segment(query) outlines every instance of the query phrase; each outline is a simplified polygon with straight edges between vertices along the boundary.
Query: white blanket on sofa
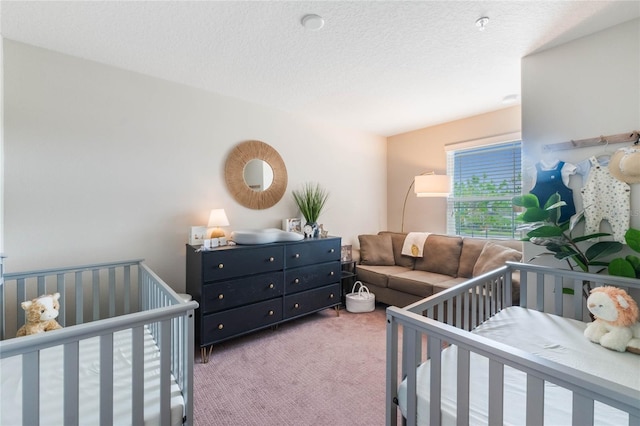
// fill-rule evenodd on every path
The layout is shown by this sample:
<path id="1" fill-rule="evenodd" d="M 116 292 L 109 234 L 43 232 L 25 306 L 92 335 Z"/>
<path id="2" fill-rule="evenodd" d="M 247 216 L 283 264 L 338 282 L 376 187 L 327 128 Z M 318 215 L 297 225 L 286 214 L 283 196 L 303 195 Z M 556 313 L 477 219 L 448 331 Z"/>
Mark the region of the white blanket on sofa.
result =
<path id="1" fill-rule="evenodd" d="M 401 254 L 414 257 L 423 257 L 423 250 L 425 242 L 430 233 L 426 232 L 409 232 L 405 238 Z"/>

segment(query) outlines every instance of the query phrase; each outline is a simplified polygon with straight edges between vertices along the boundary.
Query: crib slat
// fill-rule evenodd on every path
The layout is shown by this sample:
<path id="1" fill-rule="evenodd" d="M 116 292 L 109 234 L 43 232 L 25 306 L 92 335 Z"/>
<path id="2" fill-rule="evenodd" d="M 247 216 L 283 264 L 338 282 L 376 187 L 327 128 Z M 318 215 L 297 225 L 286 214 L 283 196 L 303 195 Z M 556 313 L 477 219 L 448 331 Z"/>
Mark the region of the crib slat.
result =
<path id="1" fill-rule="evenodd" d="M 582 297 L 573 297 L 574 305 L 574 319 L 578 320 L 582 320 L 583 314 L 583 307 Z M 576 295 L 582 295 L 583 289 L 583 284 L 582 280 L 574 280 L 574 291 Z"/>
<path id="2" fill-rule="evenodd" d="M 116 313 L 116 297 L 115 299 L 116 291 L 115 267 L 111 267 L 108 271 L 109 281 L 109 317 L 114 317 Z"/>
<path id="3" fill-rule="evenodd" d="M 416 356 L 416 350 L 415 346 L 417 342 L 417 334 L 415 328 L 403 327 L 403 340 L 406 340 L 405 348 L 407 349 L 406 356 L 403 352 L 403 366 L 410 366 L 406 376 L 407 384 L 407 422 L 408 426 L 415 426 L 417 421 L 417 406 L 416 385 L 417 383 L 416 370 L 415 366 L 417 366 L 419 361 Z"/>
<path id="4" fill-rule="evenodd" d="M 532 426 L 543 424 L 544 416 L 544 380 L 541 379 L 527 373 L 527 381 L 526 386 L 527 390 L 526 403 L 526 424 Z"/>
<path id="5" fill-rule="evenodd" d="M 35 351 L 27 353 L 22 356 L 22 376 L 23 380 L 22 387 L 22 424 L 27 425 L 39 425 L 40 403 L 39 381 L 40 375 L 39 351 Z M 26 401 L 30 402 L 28 405 Z"/>
<path id="6" fill-rule="evenodd" d="M 544 273 L 537 273 L 536 296 L 536 309 L 541 312 L 545 311 L 544 310 Z"/>
<path id="7" fill-rule="evenodd" d="M 442 375 L 441 371 L 442 365 L 441 354 L 442 340 L 432 336 L 428 336 L 428 345 L 430 357 L 430 386 L 429 390 L 430 400 L 430 425 L 437 425 L 441 424 L 441 401 Z"/>
<path id="8" fill-rule="evenodd" d="M 124 305 L 124 314 L 130 313 L 131 309 L 130 301 L 131 293 L 131 270 L 130 266 L 124 266 L 124 293 L 123 297 Z"/>
<path id="9" fill-rule="evenodd" d="M 100 312 L 100 283 L 99 270 L 95 268 L 92 272 L 92 283 L 93 287 L 92 291 L 93 309 L 92 308 L 93 314 L 93 321 L 101 319 Z"/>
<path id="10" fill-rule="evenodd" d="M 45 282 L 45 275 L 41 275 L 37 277 L 37 283 L 38 293 L 36 297 L 47 293 Z"/>
<path id="11" fill-rule="evenodd" d="M 171 320 L 164 320 L 159 323 L 160 339 L 159 345 L 160 353 L 160 396 L 161 418 L 161 426 L 170 426 L 171 414 L 170 398 L 171 394 Z"/>
<path id="12" fill-rule="evenodd" d="M 470 391 L 470 352 L 466 349 L 458 347 L 457 360 L 457 419 L 456 417 L 457 424 L 465 425 L 469 425 L 469 413 Z"/>
<path id="13" fill-rule="evenodd" d="M 556 275 L 554 278 L 554 311 L 556 315 L 563 316 L 563 281 L 562 276 Z"/>
<path id="14" fill-rule="evenodd" d="M 84 304 L 83 295 L 83 289 L 84 285 L 82 277 L 82 271 L 77 271 L 75 274 L 75 305 L 76 313 L 75 324 L 83 324 L 83 308 Z"/>
<path id="15" fill-rule="evenodd" d="M 387 313 L 386 340 L 386 393 L 387 397 L 385 414 L 386 418 L 385 425 L 392 426 L 397 426 L 397 410 L 392 397 L 397 396 L 398 382 L 398 323 Z M 189 380 L 188 372 L 184 372 L 187 374 L 186 379 Z"/>
<path id="16" fill-rule="evenodd" d="M 497 361 L 490 358 L 489 363 L 489 385 L 488 396 L 489 398 L 488 417 L 490 425 L 499 425 L 503 424 L 503 413 L 504 389 L 503 385 L 504 379 L 504 365 Z"/>
<path id="17" fill-rule="evenodd" d="M 17 304 L 16 308 L 17 314 L 17 321 L 18 327 L 25 323 L 25 312 L 21 306 L 21 302 L 27 300 L 26 291 L 25 278 L 21 278 L 16 281 L 17 289 Z"/>
<path id="18" fill-rule="evenodd" d="M 136 327 L 132 329 L 132 401 L 132 425 L 144 424 L 144 327 Z"/>
<path id="19" fill-rule="evenodd" d="M 100 426 L 109 426 L 113 424 L 113 334 L 100 335 Z"/>
<path id="20" fill-rule="evenodd" d="M 64 274 L 57 274 L 56 278 L 57 286 L 57 291 L 61 296 L 59 300 L 59 315 L 57 319 L 61 326 L 66 326 L 66 291 L 65 278 Z"/>
<path id="21" fill-rule="evenodd" d="M 526 271 L 521 271 L 520 274 L 520 306 L 523 307 L 527 307 L 528 291 L 528 272 Z"/>
<path id="22" fill-rule="evenodd" d="M 64 345 L 64 362 L 63 372 L 64 376 L 63 381 L 64 387 L 63 404 L 64 424 L 70 426 L 79 424 L 79 341 L 73 341 Z"/>
<path id="23" fill-rule="evenodd" d="M 593 425 L 594 417 L 594 401 L 591 399 L 579 394 L 575 392 L 573 393 L 572 412 L 572 425 L 576 426 Z"/>

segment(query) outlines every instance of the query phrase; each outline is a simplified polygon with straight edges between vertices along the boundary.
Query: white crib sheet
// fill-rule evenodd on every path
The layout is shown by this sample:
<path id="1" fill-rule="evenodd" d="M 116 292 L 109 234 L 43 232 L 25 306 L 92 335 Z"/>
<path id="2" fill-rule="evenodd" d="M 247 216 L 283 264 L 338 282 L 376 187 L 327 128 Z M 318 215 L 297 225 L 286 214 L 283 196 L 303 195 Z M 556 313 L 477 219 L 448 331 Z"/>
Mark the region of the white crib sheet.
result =
<path id="1" fill-rule="evenodd" d="M 640 355 L 611 351 L 587 340 L 583 335 L 586 323 L 519 307 L 510 307 L 500 312 L 472 332 L 483 336 L 600 377 L 606 377 L 610 380 L 640 391 Z M 472 353 L 470 359 L 470 424 L 488 425 L 487 409 L 488 405 L 488 359 Z M 525 425 L 526 391 L 526 374 L 509 367 L 504 368 L 504 425 Z M 456 425 L 456 374 L 457 346 L 451 346 L 442 352 L 442 425 Z M 545 383 L 545 424 L 571 424 L 571 392 L 550 383 Z M 429 425 L 429 367 L 427 362 L 417 368 L 418 425 Z M 596 425 L 613 425 L 628 424 L 628 414 L 595 401 L 594 407 Z M 406 416 L 406 380 L 399 386 L 398 399 L 402 413 Z"/>
<path id="2" fill-rule="evenodd" d="M 41 351 L 40 357 L 40 421 L 42 425 L 58 426 L 63 424 L 63 349 L 61 345 Z M 82 425 L 99 425 L 99 337 L 82 340 L 79 345 L 79 418 Z M 113 425 L 122 425 L 131 424 L 130 416 L 131 410 L 131 329 L 119 331 L 114 334 L 114 402 Z M 22 383 L 21 376 L 23 359 L 19 356 L 0 360 L 1 385 L 0 390 L 0 425 L 22 425 Z M 144 409 L 145 425 L 154 425 L 160 423 L 159 411 L 160 385 L 159 371 L 160 353 L 148 330 L 145 327 L 144 340 L 144 386 L 145 392 Z M 171 400 L 171 425 L 182 425 L 184 400 L 177 384 L 172 375 Z"/>

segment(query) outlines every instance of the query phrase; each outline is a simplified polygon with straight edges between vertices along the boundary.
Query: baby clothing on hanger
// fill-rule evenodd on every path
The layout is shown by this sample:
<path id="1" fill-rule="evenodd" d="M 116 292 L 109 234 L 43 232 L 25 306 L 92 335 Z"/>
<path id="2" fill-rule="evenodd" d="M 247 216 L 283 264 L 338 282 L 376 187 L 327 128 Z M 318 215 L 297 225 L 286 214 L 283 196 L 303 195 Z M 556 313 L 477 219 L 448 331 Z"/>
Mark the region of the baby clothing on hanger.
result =
<path id="1" fill-rule="evenodd" d="M 576 167 L 573 165 L 562 161 L 558 161 L 553 165 L 548 165 L 541 162 L 536 164 L 536 182 L 533 189 L 529 193 L 536 195 L 542 208 L 550 196 L 557 192 L 560 196 L 561 200 L 566 202 L 566 206 L 561 207 L 560 223 L 569 220 L 571 216 L 576 213 L 572 190 L 567 185 L 571 174 L 575 173 Z"/>
<path id="2" fill-rule="evenodd" d="M 596 157 L 591 157 L 589 161 L 591 165 L 586 184 L 581 191 L 583 198 L 585 221 L 585 235 L 599 232 L 601 220 L 607 220 L 612 228 L 613 238 L 617 241 L 624 243 L 625 239 L 624 235 L 629 227 L 630 219 L 630 185 L 615 178 L 609 173 L 609 168 L 601 165 Z"/>

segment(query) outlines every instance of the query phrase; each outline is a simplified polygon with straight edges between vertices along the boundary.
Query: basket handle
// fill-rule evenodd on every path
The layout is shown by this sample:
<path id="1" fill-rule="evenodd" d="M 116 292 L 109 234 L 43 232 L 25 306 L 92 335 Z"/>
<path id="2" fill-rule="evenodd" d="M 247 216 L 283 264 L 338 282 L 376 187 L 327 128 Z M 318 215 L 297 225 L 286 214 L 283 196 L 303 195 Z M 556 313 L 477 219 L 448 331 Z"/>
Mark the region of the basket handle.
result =
<path id="1" fill-rule="evenodd" d="M 356 286 L 360 286 L 358 292 L 360 292 L 364 286 L 365 289 L 367 287 L 363 285 L 361 281 L 356 281 L 353 286 L 352 289 L 352 293 L 355 293 L 356 291 Z"/>
<path id="2" fill-rule="evenodd" d="M 361 284 L 361 286 L 358 291 L 358 294 L 360 297 L 363 292 L 363 290 L 366 291 L 367 295 L 367 299 L 368 298 L 370 297 L 370 293 L 369 288 Z"/>

